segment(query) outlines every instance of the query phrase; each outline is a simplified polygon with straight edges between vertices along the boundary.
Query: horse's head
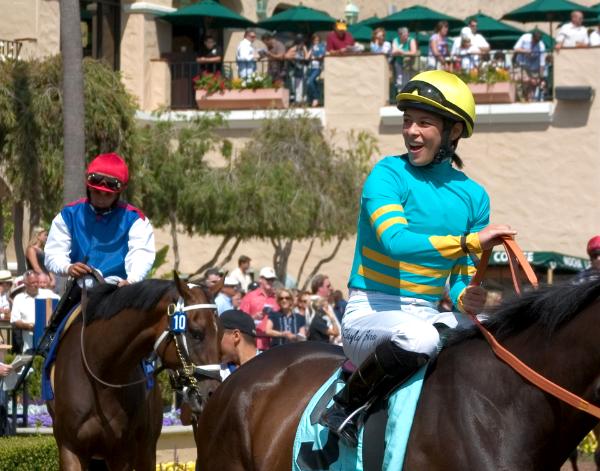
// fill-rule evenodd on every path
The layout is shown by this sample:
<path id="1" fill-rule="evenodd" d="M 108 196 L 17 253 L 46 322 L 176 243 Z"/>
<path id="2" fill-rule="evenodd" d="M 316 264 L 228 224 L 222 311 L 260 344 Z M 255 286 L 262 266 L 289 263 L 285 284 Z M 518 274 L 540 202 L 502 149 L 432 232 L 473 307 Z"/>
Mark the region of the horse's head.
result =
<path id="1" fill-rule="evenodd" d="M 171 376 L 175 383 L 184 389 L 184 395 L 194 413 L 200 413 L 204 402 L 218 385 L 220 354 L 220 335 L 217 312 L 214 304 L 214 298 L 223 285 L 223 280 L 211 287 L 203 285 L 185 284 L 175 272 L 174 276 L 178 297 L 187 319 L 185 333 L 171 335 L 171 341 L 166 342 L 161 354 L 164 365 L 172 371 Z M 210 373 L 202 368 L 207 365 L 214 365 Z"/>

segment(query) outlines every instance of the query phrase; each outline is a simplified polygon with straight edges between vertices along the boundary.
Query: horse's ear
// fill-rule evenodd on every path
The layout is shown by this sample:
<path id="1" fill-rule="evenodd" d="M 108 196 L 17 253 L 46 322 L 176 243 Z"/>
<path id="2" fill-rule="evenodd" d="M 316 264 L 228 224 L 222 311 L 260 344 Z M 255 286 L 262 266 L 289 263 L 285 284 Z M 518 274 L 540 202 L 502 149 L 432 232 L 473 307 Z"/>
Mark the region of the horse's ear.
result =
<path id="1" fill-rule="evenodd" d="M 175 284 L 179 293 L 183 296 L 185 294 L 189 291 L 187 284 L 180 279 L 177 271 L 175 269 L 173 272 L 173 276 Z"/>

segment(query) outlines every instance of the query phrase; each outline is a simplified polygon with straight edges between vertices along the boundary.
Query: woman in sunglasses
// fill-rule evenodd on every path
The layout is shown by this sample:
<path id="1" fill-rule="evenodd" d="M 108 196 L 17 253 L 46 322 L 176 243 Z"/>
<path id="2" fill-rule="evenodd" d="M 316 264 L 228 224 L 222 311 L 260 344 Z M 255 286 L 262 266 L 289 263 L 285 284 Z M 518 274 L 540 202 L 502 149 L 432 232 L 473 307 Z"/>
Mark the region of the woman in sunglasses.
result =
<path id="1" fill-rule="evenodd" d="M 363 187 L 355 253 L 349 284 L 350 296 L 342 322 L 342 335 L 345 354 L 359 367 L 335 398 L 335 403 L 321 418 L 321 423 L 328 427 L 350 446 L 356 446 L 358 425 L 365 404 L 375 397 L 384 395 L 393 387 L 401 383 L 437 354 L 440 341 L 438 327 L 461 328 L 471 323 L 463 313 L 479 313 L 483 308 L 487 293 L 480 286 L 469 286 L 477 253 L 501 243 L 501 236 L 513 236 L 517 233 L 506 225 L 489 225 L 489 198 L 485 190 L 461 171 L 462 163 L 456 152 L 459 139 L 472 136 L 475 119 L 475 101 L 469 89 L 457 76 L 444 71 L 429 71 L 417 75 L 397 94 L 397 107 L 405 113 L 402 134 L 408 153 L 384 158 L 376 164 Z M 456 312 L 439 312 L 436 308 L 447 284 Z M 355 411 L 354 417 L 342 424 Z"/>
<path id="2" fill-rule="evenodd" d="M 126 188 L 129 178 L 128 166 L 117 153 L 100 154 L 88 165 L 86 176 L 87 198 L 76 201 L 65 206 L 53 220 L 45 248 L 45 265 L 51 272 L 74 279 L 78 279 L 92 272 L 92 268 L 98 270 L 106 281 L 122 285 L 143 280 L 152 266 L 155 256 L 155 248 L 153 230 L 149 221 L 140 210 L 120 200 L 120 195 Z M 54 319 L 67 312 L 79 298 L 79 293 L 70 293 L 66 290 L 62 298 L 75 298 L 66 303 L 61 300 Z M 76 283 L 71 283 L 74 291 L 80 291 Z"/>

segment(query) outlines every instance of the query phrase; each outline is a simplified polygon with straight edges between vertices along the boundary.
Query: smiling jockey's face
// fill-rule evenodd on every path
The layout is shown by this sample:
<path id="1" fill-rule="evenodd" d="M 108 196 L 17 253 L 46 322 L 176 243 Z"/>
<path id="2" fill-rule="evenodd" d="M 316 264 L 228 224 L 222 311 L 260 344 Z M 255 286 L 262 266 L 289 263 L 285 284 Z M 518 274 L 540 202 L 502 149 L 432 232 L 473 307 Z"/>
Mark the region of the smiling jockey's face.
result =
<path id="1" fill-rule="evenodd" d="M 89 188 L 90 196 L 90 203 L 97 209 L 103 210 L 111 208 L 111 207 L 119 197 L 121 193 L 114 193 L 103 191 L 98 190 L 94 188 Z"/>

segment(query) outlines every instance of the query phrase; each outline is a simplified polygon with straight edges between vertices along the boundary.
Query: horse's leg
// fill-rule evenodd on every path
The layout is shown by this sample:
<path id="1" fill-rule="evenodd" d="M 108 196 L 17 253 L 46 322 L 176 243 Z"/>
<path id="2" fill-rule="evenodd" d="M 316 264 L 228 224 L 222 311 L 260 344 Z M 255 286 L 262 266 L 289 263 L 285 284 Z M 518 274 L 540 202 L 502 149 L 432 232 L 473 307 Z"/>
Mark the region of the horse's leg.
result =
<path id="1" fill-rule="evenodd" d="M 84 471 L 87 467 L 88 461 L 80 457 L 75 453 L 63 445 L 59 446 L 59 466 L 61 471 Z"/>

